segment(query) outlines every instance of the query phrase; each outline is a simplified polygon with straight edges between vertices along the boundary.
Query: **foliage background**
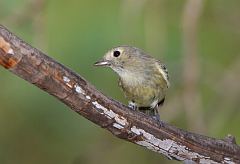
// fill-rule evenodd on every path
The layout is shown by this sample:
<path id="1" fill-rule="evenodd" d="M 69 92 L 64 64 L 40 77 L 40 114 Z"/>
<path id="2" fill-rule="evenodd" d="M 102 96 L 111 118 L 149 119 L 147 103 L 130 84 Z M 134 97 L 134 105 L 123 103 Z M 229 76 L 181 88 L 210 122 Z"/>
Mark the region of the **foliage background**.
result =
<path id="1" fill-rule="evenodd" d="M 195 0 L 114 0 L 71 0 L 67 1 L 61 0 L 0 0 L 0 22 L 26 41 L 77 72 L 107 95 L 125 103 L 127 103 L 117 85 L 117 77 L 111 70 L 94 68 L 93 63 L 102 56 L 111 47 L 124 44 L 137 46 L 156 57 L 163 60 L 168 66 L 171 78 L 171 85 L 165 106 L 161 111 L 162 119 L 172 124 L 187 130 L 218 138 L 222 138 L 228 134 L 235 135 L 239 144 L 240 140 L 240 132 L 239 128 L 240 120 L 239 100 L 240 92 L 240 43 L 240 1 L 236 0 L 198 0 L 194 7 L 186 8 Z M 51 164 L 55 163 L 62 164 L 94 164 L 103 163 L 107 164 L 136 163 L 140 164 L 151 163 L 178 163 L 166 159 L 162 156 L 116 138 L 106 131 L 98 127 L 70 110 L 57 100 L 3 69 L 0 69 L 1 78 L 0 83 L 1 88 L 0 97 L 0 164 Z M 188 22 L 193 23 L 193 28 L 188 28 Z M 190 22 L 196 16 L 196 21 Z"/>

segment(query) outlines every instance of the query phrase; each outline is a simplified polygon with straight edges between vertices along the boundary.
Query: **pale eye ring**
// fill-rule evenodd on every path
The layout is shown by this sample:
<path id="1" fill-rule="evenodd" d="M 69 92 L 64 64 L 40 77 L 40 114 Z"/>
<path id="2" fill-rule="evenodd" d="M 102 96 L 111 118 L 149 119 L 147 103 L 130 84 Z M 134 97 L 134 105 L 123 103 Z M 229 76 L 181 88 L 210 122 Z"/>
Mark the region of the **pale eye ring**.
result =
<path id="1" fill-rule="evenodd" d="M 121 52 L 117 50 L 113 52 L 113 56 L 116 57 L 120 56 L 121 53 L 119 53 Z"/>

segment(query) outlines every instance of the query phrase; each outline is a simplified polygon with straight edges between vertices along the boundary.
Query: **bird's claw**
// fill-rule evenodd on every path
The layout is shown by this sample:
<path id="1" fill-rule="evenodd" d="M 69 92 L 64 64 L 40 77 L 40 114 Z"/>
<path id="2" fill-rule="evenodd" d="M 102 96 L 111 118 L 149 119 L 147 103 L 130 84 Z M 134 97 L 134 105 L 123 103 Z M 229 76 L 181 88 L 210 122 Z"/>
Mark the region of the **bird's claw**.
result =
<path id="1" fill-rule="evenodd" d="M 161 128 L 163 126 L 163 122 L 160 118 L 159 114 L 152 116 L 153 119 L 157 121 L 158 124 Z"/>
<path id="2" fill-rule="evenodd" d="M 137 108 L 137 106 L 134 102 L 130 101 L 128 105 L 128 108 L 129 106 L 132 110 L 136 110 Z"/>

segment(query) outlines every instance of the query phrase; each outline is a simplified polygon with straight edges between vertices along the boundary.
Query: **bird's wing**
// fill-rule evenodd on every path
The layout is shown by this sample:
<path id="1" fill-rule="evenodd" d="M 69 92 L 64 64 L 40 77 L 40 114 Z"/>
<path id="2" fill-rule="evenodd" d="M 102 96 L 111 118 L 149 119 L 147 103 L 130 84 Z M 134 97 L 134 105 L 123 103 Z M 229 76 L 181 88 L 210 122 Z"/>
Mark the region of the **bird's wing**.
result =
<path id="1" fill-rule="evenodd" d="M 170 85 L 169 78 L 169 74 L 165 64 L 164 65 L 161 61 L 157 60 L 156 59 L 156 63 L 158 70 L 162 75 L 167 84 L 168 88 Z"/>

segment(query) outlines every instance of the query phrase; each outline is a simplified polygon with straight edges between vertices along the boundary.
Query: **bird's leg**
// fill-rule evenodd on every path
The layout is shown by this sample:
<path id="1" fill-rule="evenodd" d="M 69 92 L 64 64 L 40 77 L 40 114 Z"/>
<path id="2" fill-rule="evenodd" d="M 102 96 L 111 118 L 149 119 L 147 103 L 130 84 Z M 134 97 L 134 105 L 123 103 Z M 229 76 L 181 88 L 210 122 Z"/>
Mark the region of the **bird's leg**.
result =
<path id="1" fill-rule="evenodd" d="M 165 98 L 163 98 L 160 102 L 159 101 L 153 109 L 153 117 L 156 121 L 157 119 L 157 123 L 158 122 L 160 126 L 162 126 L 162 122 L 160 118 L 160 115 L 158 110 L 163 104 L 165 100 Z"/>
<path id="2" fill-rule="evenodd" d="M 159 106 L 157 104 L 153 109 L 153 116 L 152 116 L 157 122 L 161 127 L 163 124 L 163 123 L 160 118 L 160 115 L 158 111 Z"/>
<path id="3" fill-rule="evenodd" d="M 158 111 L 158 105 L 156 105 L 153 109 L 153 118 L 159 122 L 162 121 L 160 119 L 160 115 Z"/>
<path id="4" fill-rule="evenodd" d="M 154 108 L 148 107 L 140 107 L 138 108 L 140 112 L 144 113 L 151 117 L 155 120 L 156 120 L 159 125 L 162 126 L 162 121 L 160 120 L 160 116 L 158 110 L 158 106 L 157 104 Z"/>
<path id="5" fill-rule="evenodd" d="M 164 98 L 160 101 L 159 101 L 153 109 L 153 113 L 155 118 L 156 116 L 156 120 L 160 122 L 161 121 L 159 112 L 158 111 L 158 110 L 163 104 L 165 100 L 165 98 Z"/>
<path id="6" fill-rule="evenodd" d="M 128 107 L 129 107 L 133 110 L 137 110 L 137 106 L 136 103 L 132 102 L 134 101 L 129 101 Z"/>

